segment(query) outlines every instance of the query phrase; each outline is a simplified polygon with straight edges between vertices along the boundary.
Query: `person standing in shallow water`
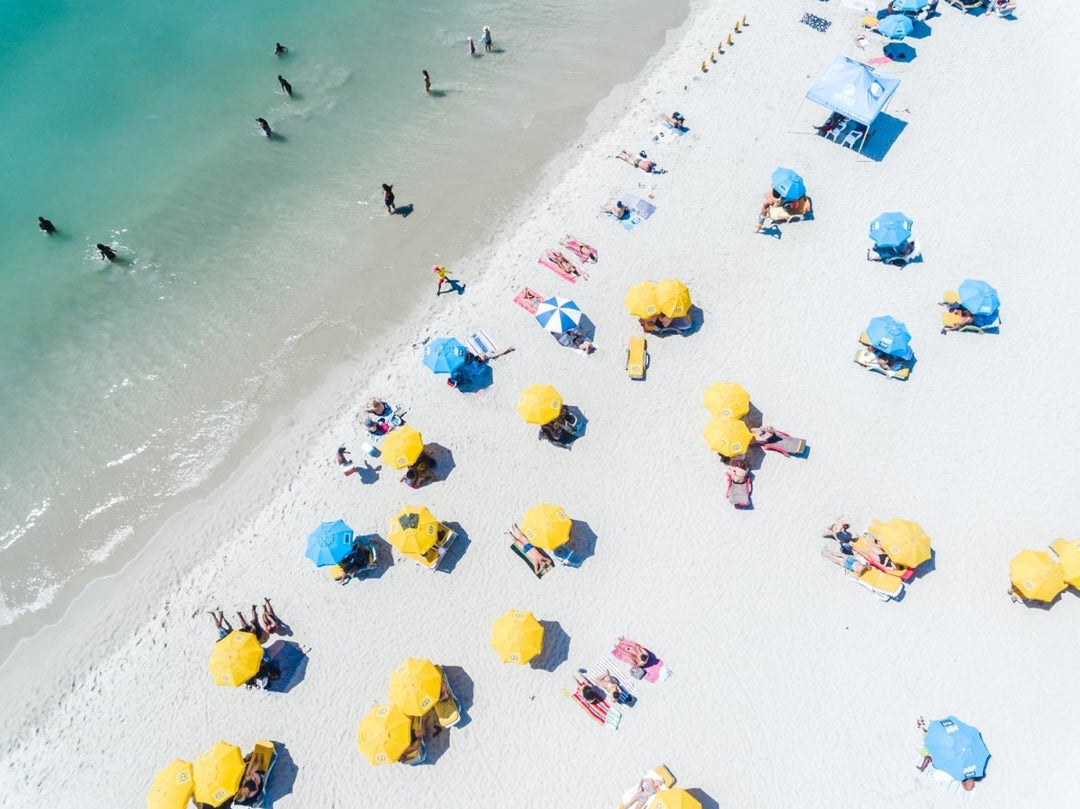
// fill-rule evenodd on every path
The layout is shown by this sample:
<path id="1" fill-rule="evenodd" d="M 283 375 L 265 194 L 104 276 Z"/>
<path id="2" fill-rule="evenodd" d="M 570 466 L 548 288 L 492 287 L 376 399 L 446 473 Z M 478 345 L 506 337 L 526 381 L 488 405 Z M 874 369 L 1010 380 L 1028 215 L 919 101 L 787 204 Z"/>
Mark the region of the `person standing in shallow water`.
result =
<path id="1" fill-rule="evenodd" d="M 288 53 L 288 48 L 281 43 L 277 42 L 275 47 L 274 54 L 278 56 L 282 56 Z"/>
<path id="2" fill-rule="evenodd" d="M 57 231 L 53 223 L 49 220 L 39 215 L 38 220 L 38 228 L 47 234 L 55 234 Z"/>
<path id="3" fill-rule="evenodd" d="M 483 44 L 485 52 L 491 52 L 492 48 L 492 36 L 490 27 L 486 25 L 482 29 L 481 43 Z"/>
<path id="4" fill-rule="evenodd" d="M 473 39 L 470 35 L 467 39 L 467 43 L 470 56 L 475 56 L 476 52 L 475 44 Z"/>
<path id="5" fill-rule="evenodd" d="M 291 98 L 293 97 L 293 93 L 291 84 L 280 74 L 277 77 L 282 90 Z"/>
<path id="6" fill-rule="evenodd" d="M 117 261 L 117 255 L 113 249 L 109 246 L 101 243 L 97 243 L 96 248 L 104 261 L 115 262 Z"/>
<path id="7" fill-rule="evenodd" d="M 273 133 L 269 124 L 264 118 L 260 117 L 256 119 L 256 120 L 262 130 L 264 134 L 268 139 L 273 137 Z"/>
<path id="8" fill-rule="evenodd" d="M 426 93 L 431 93 L 431 81 L 430 76 L 427 70 L 422 70 L 422 74 L 424 83 L 424 88 Z"/>
<path id="9" fill-rule="evenodd" d="M 392 214 L 396 212 L 395 198 L 392 184 L 383 183 L 382 186 L 384 201 L 388 211 L 388 213 Z"/>

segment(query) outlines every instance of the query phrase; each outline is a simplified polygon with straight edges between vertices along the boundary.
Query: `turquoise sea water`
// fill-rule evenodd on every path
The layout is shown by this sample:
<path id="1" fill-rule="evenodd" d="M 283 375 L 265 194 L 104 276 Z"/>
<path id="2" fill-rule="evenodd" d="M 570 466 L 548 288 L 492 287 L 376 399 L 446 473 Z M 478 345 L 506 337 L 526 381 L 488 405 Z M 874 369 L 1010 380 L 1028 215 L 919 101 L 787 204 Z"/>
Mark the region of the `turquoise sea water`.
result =
<path id="1" fill-rule="evenodd" d="M 202 483 L 300 366 L 311 372 L 302 347 L 309 335 L 339 329 L 341 354 L 363 350 L 365 340 L 401 313 L 434 256 L 457 256 L 536 177 L 540 166 L 581 132 L 586 112 L 618 81 L 629 80 L 685 14 L 685 3 L 476 0 L 388 2 L 341 0 L 299 4 L 278 0 L 166 3 L 155 0 L 6 0 L 0 4 L 0 66 L 6 81 L 0 101 L 0 230 L 5 240 L 0 280 L 0 653 L 75 594 L 78 588 L 140 542 L 140 530 L 168 513 L 172 499 Z M 415 203 L 409 218 L 387 217 L 378 192 L 381 181 L 394 181 L 399 204 Z M 464 41 L 488 23 L 493 28 L 496 52 L 469 58 Z M 122 261 L 109 266 L 95 256 L 95 242 L 112 244 Z M 254 124 L 257 116 L 267 117 L 279 137 L 267 142 Z M 48 238 L 35 227 L 38 214 L 53 220 L 61 232 Z M 423 94 L 420 68 L 429 69 L 437 93 Z M 294 100 L 279 91 L 278 72 L 294 85 Z M 271 53 L 277 40 L 291 47 L 283 59 Z"/>

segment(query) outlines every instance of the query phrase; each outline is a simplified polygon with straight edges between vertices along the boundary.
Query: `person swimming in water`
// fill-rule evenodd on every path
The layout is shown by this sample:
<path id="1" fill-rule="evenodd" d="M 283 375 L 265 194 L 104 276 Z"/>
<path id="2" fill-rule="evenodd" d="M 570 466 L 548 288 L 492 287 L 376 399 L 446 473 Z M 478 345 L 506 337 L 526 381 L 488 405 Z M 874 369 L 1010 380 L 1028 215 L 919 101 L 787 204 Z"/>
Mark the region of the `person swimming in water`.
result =
<path id="1" fill-rule="evenodd" d="M 268 139 L 273 137 L 273 133 L 271 128 L 269 124 L 265 118 L 260 117 L 256 119 L 256 120 L 262 130 L 264 134 Z"/>
<path id="2" fill-rule="evenodd" d="M 101 243 L 97 243 L 96 248 L 104 261 L 115 262 L 117 261 L 117 255 L 113 249 L 109 246 Z"/>
<path id="3" fill-rule="evenodd" d="M 293 92 L 291 84 L 280 74 L 277 77 L 282 90 L 291 98 L 293 97 Z"/>
<path id="4" fill-rule="evenodd" d="M 278 41 L 275 46 L 274 53 L 275 55 L 280 56 L 284 55 L 288 53 L 288 48 Z"/>
<path id="5" fill-rule="evenodd" d="M 39 215 L 38 220 L 38 228 L 47 234 L 55 234 L 57 231 L 53 223 L 49 220 Z"/>

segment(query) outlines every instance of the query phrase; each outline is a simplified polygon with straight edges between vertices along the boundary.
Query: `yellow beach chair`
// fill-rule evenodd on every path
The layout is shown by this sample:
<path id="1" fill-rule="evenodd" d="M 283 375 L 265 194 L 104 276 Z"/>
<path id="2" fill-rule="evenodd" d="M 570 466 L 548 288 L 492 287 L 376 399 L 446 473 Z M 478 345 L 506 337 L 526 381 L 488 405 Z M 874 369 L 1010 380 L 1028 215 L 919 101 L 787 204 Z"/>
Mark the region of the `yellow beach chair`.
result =
<path id="1" fill-rule="evenodd" d="M 434 709 L 437 721 L 441 727 L 446 728 L 456 725 L 460 720 L 460 711 L 459 704 L 442 667 L 438 667 L 443 679 L 443 686 L 447 696 L 436 703 Z"/>
<path id="2" fill-rule="evenodd" d="M 276 759 L 276 748 L 272 741 L 258 739 L 248 760 L 248 764 L 242 783 L 246 781 L 256 773 L 262 773 L 261 785 L 255 795 L 244 795 L 240 792 L 231 804 L 235 806 L 258 807 L 264 806 L 266 792 L 271 770 Z"/>
<path id="3" fill-rule="evenodd" d="M 859 575 L 853 575 L 857 583 L 875 593 L 883 600 L 888 600 L 892 598 L 898 598 L 904 588 L 904 582 L 896 576 L 890 575 L 872 566 L 867 566 Z"/>
<path id="4" fill-rule="evenodd" d="M 887 369 L 881 367 L 877 360 L 877 356 L 871 349 L 871 344 L 867 332 L 862 332 L 859 339 L 861 346 L 856 352 L 854 361 L 869 370 L 878 372 L 888 377 L 904 380 L 908 378 L 911 369 L 908 363 L 897 358 L 897 366 Z"/>
<path id="5" fill-rule="evenodd" d="M 638 336 L 632 336 L 629 341 L 629 346 L 627 354 L 626 369 L 627 373 L 630 378 L 640 380 L 644 379 L 646 370 L 649 363 L 649 357 L 646 347 L 646 341 L 644 337 Z"/>
<path id="6" fill-rule="evenodd" d="M 437 569 L 449 548 L 457 538 L 457 533 L 440 524 L 437 533 L 436 541 L 429 550 L 422 554 L 415 554 L 407 553 L 404 554 L 421 565 L 430 569 Z"/>
<path id="7" fill-rule="evenodd" d="M 675 785 L 676 781 L 674 776 L 667 767 L 663 765 L 659 765 L 643 775 L 642 780 L 650 780 L 661 781 L 662 785 L 658 790 L 665 790 L 670 789 Z M 637 796 L 639 787 L 636 784 L 625 792 L 619 805 L 619 809 L 625 809 L 634 802 L 635 796 Z"/>

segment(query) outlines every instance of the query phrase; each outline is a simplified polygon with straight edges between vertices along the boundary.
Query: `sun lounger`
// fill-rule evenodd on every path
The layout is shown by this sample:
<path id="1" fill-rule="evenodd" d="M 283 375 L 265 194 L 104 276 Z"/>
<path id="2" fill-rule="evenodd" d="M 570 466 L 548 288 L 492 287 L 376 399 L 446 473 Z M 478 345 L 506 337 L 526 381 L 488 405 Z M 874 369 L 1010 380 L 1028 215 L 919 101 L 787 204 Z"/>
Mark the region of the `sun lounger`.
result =
<path id="1" fill-rule="evenodd" d="M 892 251 L 868 248 L 867 253 L 867 260 L 889 264 L 890 266 L 901 267 L 905 266 L 909 263 L 916 261 L 921 255 L 921 244 L 916 240 L 912 240 L 910 248 L 906 253 L 897 253 Z"/>
<path id="2" fill-rule="evenodd" d="M 784 206 L 776 205 L 769 208 L 769 221 L 775 224 L 793 223 L 809 217 L 812 212 L 812 201 L 808 196 L 804 196 L 798 200 Z"/>
<path id="3" fill-rule="evenodd" d="M 376 568 L 378 564 L 376 549 L 374 545 L 356 542 L 352 553 L 356 553 L 358 548 L 362 548 L 367 557 L 367 562 L 362 566 L 353 566 L 347 563 L 350 557 L 346 557 L 344 565 L 335 564 L 328 567 L 330 577 L 335 581 L 344 584 L 351 579 Z"/>
<path id="4" fill-rule="evenodd" d="M 883 600 L 888 600 L 892 598 L 898 598 L 904 589 L 904 582 L 899 578 L 881 571 L 874 567 L 868 566 L 860 574 L 853 571 L 846 571 L 857 583 L 874 593 Z"/>
<path id="5" fill-rule="evenodd" d="M 904 380 L 908 378 L 911 369 L 909 361 L 893 357 L 894 362 L 888 369 L 884 368 L 878 363 L 877 356 L 873 350 L 866 332 L 862 332 L 859 339 L 861 346 L 854 357 L 854 361 L 868 369 L 882 374 L 888 377 Z"/>
<path id="6" fill-rule="evenodd" d="M 645 373 L 649 363 L 649 357 L 646 347 L 646 339 L 640 336 L 630 337 L 628 352 L 627 350 L 626 370 L 629 377 L 633 379 L 640 380 L 645 379 Z"/>
<path id="7" fill-rule="evenodd" d="M 777 452 L 787 457 L 796 456 L 802 454 L 806 448 L 806 441 L 801 438 L 797 438 L 778 430 L 773 430 L 777 439 L 760 445 L 763 450 Z"/>
<path id="8" fill-rule="evenodd" d="M 888 567 L 880 562 L 878 558 L 880 551 L 878 546 L 864 535 L 856 538 L 851 544 L 852 549 L 869 565 L 887 575 L 906 581 L 910 580 L 914 577 L 915 569 L 901 566 Z M 875 521 L 871 523 L 871 530 L 875 525 L 881 525 Z M 869 529 L 868 535 L 873 536 Z"/>
<path id="9" fill-rule="evenodd" d="M 254 749 L 248 760 L 247 768 L 241 783 L 256 773 L 262 773 L 261 784 L 256 794 L 252 796 L 235 798 L 232 803 L 234 806 L 261 807 L 265 806 L 265 797 L 270 774 L 276 759 L 276 748 L 272 741 L 260 740 L 255 743 Z"/>
<path id="10" fill-rule="evenodd" d="M 541 572 L 537 573 L 533 566 L 532 562 L 520 548 L 515 543 L 511 543 L 510 547 L 513 552 L 527 564 L 531 572 L 539 579 L 543 577 L 546 573 L 552 569 L 551 567 L 545 568 Z M 551 557 L 541 549 L 534 546 L 534 549 L 551 561 Z"/>
<path id="11" fill-rule="evenodd" d="M 535 315 L 537 310 L 538 303 L 545 298 L 530 288 L 526 287 L 521 290 L 513 300 L 516 304 L 524 309 L 531 314 Z"/>
<path id="12" fill-rule="evenodd" d="M 406 553 L 405 555 L 423 566 L 433 570 L 437 569 L 449 548 L 457 538 L 457 533 L 440 524 L 437 534 L 436 542 L 429 550 L 422 554 L 416 554 Z"/>
<path id="13" fill-rule="evenodd" d="M 453 691 L 442 667 L 438 667 L 443 679 L 443 684 L 448 696 L 435 704 L 434 709 L 435 715 L 440 727 L 447 728 L 456 725 L 460 720 L 460 705 Z"/>
<path id="14" fill-rule="evenodd" d="M 734 483 L 730 471 L 726 476 L 727 484 L 725 492 L 725 496 L 736 509 L 751 508 L 752 482 L 752 475 L 748 473 L 746 480 L 741 483 Z"/>
<path id="15" fill-rule="evenodd" d="M 412 730 L 413 738 L 420 737 L 420 743 L 418 749 L 414 752 L 399 759 L 399 763 L 414 765 L 422 764 L 426 761 L 427 753 L 427 743 L 425 723 L 424 717 L 412 717 Z"/>
<path id="16" fill-rule="evenodd" d="M 593 704 L 585 701 L 577 692 L 577 687 L 586 684 L 591 685 L 596 688 L 595 684 L 591 683 L 588 678 L 575 673 L 574 677 L 575 689 L 568 693 L 572 700 L 576 703 L 595 721 L 612 730 L 618 729 L 622 716 L 621 711 L 606 700 Z M 602 689 L 596 689 L 602 692 Z"/>
<path id="17" fill-rule="evenodd" d="M 576 283 L 579 276 L 565 271 L 557 265 L 554 261 L 550 259 L 547 253 L 538 259 L 538 263 L 550 269 L 558 275 L 571 283 Z"/>
<path id="18" fill-rule="evenodd" d="M 658 792 L 672 788 L 675 784 L 676 780 L 674 776 L 667 767 L 663 765 L 659 765 L 645 773 L 640 780 L 643 781 L 648 780 L 661 782 Z M 633 802 L 639 791 L 639 786 L 635 785 L 628 790 L 623 794 L 619 809 L 626 809 Z"/>

